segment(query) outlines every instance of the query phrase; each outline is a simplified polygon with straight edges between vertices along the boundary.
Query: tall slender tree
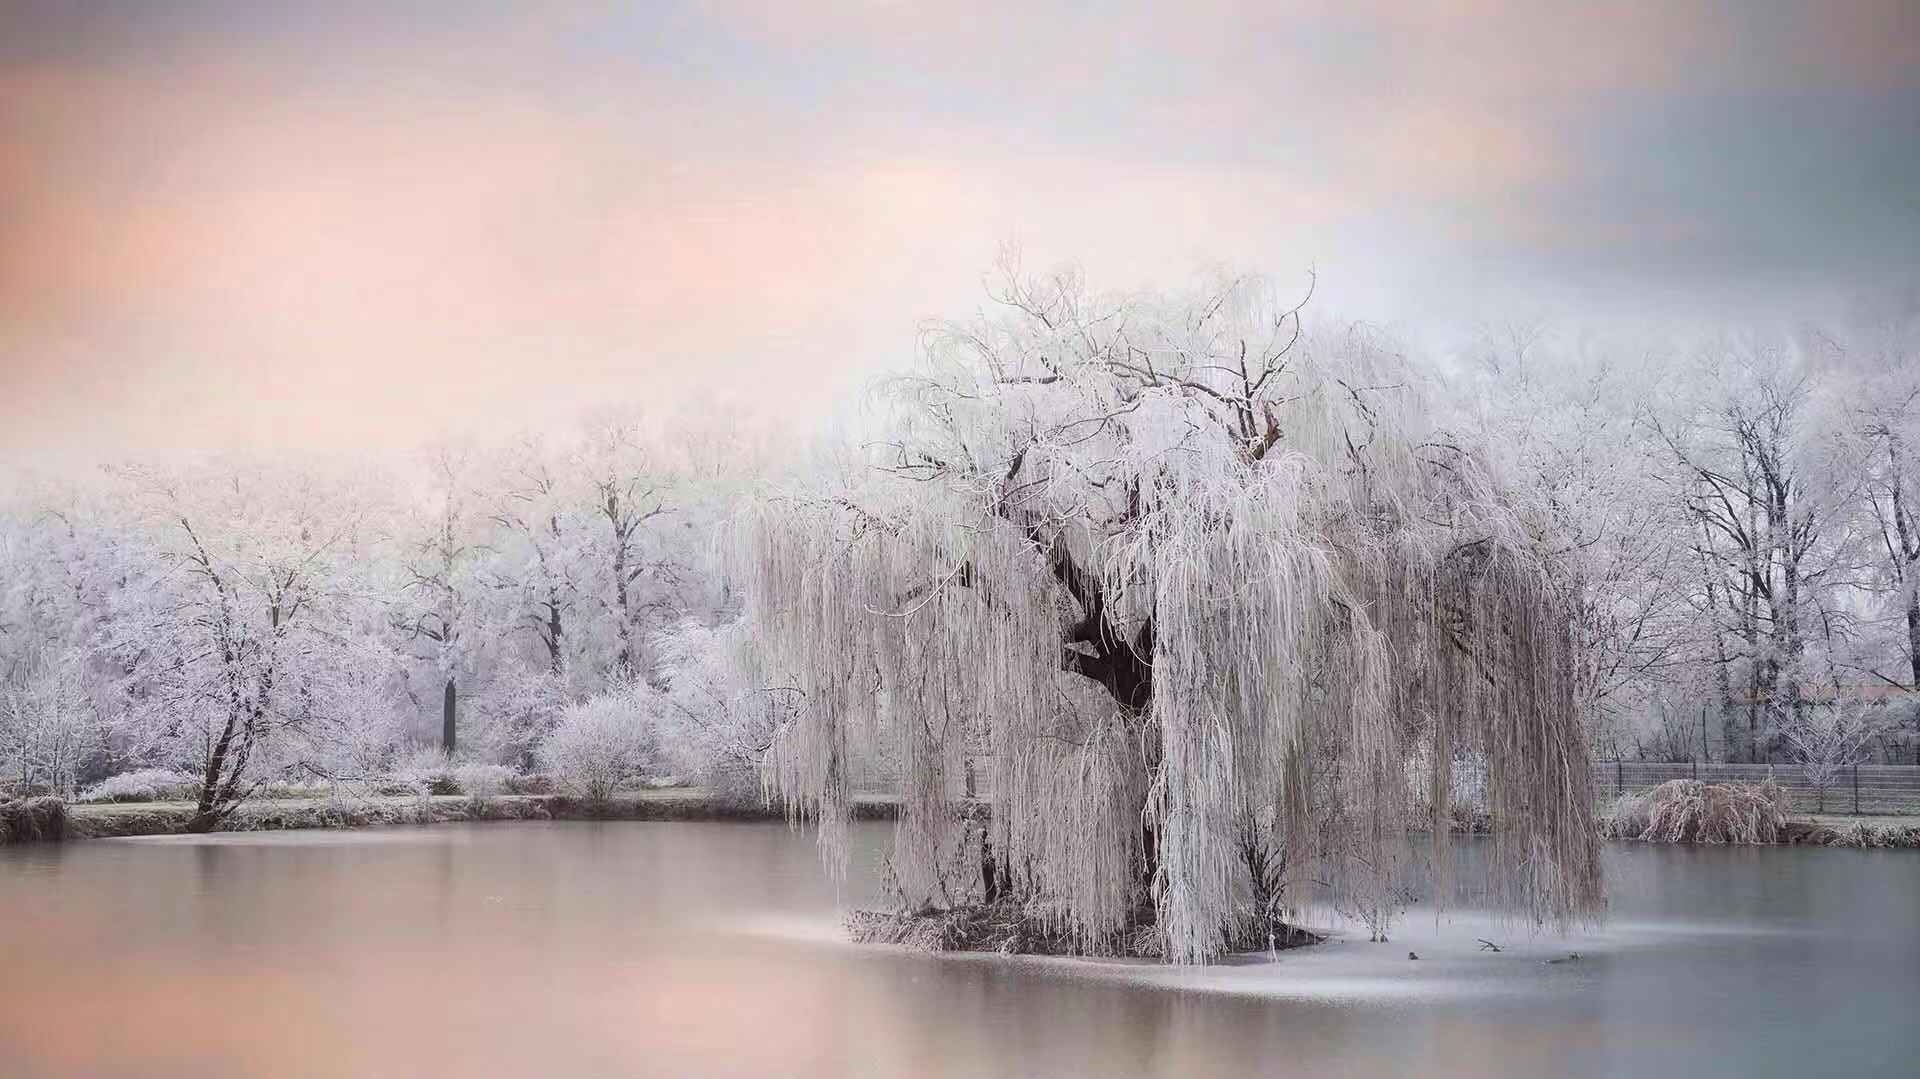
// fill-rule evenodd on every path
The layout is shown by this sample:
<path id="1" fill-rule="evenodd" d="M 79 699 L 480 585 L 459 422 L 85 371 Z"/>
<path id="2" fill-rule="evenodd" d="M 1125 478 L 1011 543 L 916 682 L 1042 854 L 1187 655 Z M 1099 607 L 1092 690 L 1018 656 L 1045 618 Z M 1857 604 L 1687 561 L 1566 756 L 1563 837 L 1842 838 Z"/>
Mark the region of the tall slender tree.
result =
<path id="1" fill-rule="evenodd" d="M 644 594 L 643 583 L 665 581 L 673 572 L 671 565 L 648 547 L 649 524 L 671 512 L 665 496 L 666 484 L 634 422 L 608 417 L 590 427 L 580 461 L 591 488 L 592 511 L 599 521 L 606 587 L 605 604 L 614 623 L 616 642 L 612 665 L 614 677 L 632 679 L 638 672 L 638 645 L 643 641 L 642 612 L 655 604 Z"/>
<path id="2" fill-rule="evenodd" d="M 430 454 L 430 507 L 420 518 L 403 565 L 402 602 L 394 616 L 398 628 L 414 642 L 427 642 L 437 680 L 442 750 L 450 755 L 458 748 L 459 676 L 469 662 L 475 621 L 480 617 L 476 573 L 482 545 L 477 533 L 480 520 L 472 487 L 468 452 L 443 446 Z"/>

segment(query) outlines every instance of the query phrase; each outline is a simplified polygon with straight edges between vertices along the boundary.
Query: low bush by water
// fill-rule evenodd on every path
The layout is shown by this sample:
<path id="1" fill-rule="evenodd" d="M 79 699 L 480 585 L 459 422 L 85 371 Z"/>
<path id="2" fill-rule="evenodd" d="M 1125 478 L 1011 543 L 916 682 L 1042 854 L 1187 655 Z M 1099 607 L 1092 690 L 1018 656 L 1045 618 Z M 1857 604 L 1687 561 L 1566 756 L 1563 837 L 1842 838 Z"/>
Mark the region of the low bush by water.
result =
<path id="1" fill-rule="evenodd" d="M 1810 845 L 1864 848 L 1920 848 L 1920 824 L 1875 825 L 1861 820 L 1839 827 L 1812 821 L 1788 820 L 1789 800 L 1785 791 L 1770 779 L 1757 784 L 1730 783 L 1715 784 L 1689 779 L 1672 780 L 1644 794 L 1622 794 L 1601 817 L 1599 823 L 1604 837 L 1665 843 Z"/>
<path id="2" fill-rule="evenodd" d="M 1790 806 L 1786 793 L 1770 779 L 1758 784 L 1713 784 L 1691 779 L 1678 779 L 1664 783 L 1644 795 L 1623 795 L 1601 821 L 1603 836 L 1657 842 L 1719 844 L 1768 844 L 1776 842 L 1787 821 Z"/>

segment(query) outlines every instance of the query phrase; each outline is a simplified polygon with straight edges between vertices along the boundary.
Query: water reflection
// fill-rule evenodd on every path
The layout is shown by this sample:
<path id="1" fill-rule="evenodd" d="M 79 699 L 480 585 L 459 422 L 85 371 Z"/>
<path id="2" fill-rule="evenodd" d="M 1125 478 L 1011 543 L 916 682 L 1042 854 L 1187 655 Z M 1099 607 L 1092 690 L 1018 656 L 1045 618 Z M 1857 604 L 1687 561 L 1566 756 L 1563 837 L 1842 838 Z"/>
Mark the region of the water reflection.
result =
<path id="1" fill-rule="evenodd" d="M 1520 943 L 1496 958 L 1472 949 L 1479 923 L 1410 918 L 1407 932 L 1441 950 L 1413 965 L 1402 947 L 1350 943 L 1211 972 L 940 959 L 841 946 L 831 934 L 840 906 L 870 901 L 884 828 L 862 827 L 845 895 L 833 893 L 806 838 L 767 824 L 525 824 L 87 844 L 0 850 L 0 1072 L 9 1075 L 1162 1075 L 1429 1075 L 1910 1074 L 1920 982 L 1920 857 L 1908 852 L 1612 847 L 1613 917 L 1575 964 L 1547 965 L 1538 958 L 1560 942 Z"/>

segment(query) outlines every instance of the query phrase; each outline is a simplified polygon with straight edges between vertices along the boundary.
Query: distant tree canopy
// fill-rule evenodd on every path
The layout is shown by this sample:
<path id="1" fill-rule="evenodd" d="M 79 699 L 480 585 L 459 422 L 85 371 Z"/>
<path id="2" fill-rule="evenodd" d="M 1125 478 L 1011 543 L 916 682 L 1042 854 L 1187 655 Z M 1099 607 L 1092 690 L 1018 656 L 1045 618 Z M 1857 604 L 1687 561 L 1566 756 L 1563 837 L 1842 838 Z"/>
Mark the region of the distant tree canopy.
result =
<path id="1" fill-rule="evenodd" d="M 1430 829 L 1443 841 L 1456 759 L 1485 760 L 1494 833 L 1493 894 L 1530 917 L 1562 924 L 1594 913 L 1602 903 L 1585 739 L 1576 706 L 1570 589 L 1549 554 L 1551 517 L 1470 438 L 1435 426 L 1414 371 L 1363 331 L 1317 340 L 1261 280 L 1236 279 L 1190 295 L 1095 298 L 1073 274 L 1034 282 L 1008 272 L 993 317 L 931 329 L 919 370 L 890 384 L 895 421 L 870 470 L 840 491 L 766 504 L 739 533 L 733 568 L 769 651 L 798 678 L 810 704 L 776 733 L 771 764 L 782 796 L 819 820 L 827 851 L 843 854 L 850 742 L 888 738 L 902 753 L 904 806 L 892 866 L 910 903 L 942 903 L 959 828 L 949 792 L 967 754 L 989 754 L 994 774 L 988 859 L 1008 885 L 1087 952 L 1105 952 L 1148 925 L 1170 961 L 1205 962 L 1247 937 L 1253 865 L 1278 857 L 1293 896 L 1318 880 L 1338 906 L 1384 926 L 1412 868 L 1407 833 Z"/>

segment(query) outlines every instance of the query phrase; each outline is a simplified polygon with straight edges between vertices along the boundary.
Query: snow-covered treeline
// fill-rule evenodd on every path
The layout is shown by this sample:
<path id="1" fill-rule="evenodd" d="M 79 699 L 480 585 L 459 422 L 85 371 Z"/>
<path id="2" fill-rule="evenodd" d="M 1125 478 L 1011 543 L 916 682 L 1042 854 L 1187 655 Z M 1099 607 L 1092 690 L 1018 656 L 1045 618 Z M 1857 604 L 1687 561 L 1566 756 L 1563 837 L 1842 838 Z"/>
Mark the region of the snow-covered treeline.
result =
<path id="1" fill-rule="evenodd" d="M 537 750 L 570 711 L 592 702 L 629 713 L 650 739 L 650 771 L 689 774 L 736 764 L 755 747 L 739 746 L 709 683 L 685 704 L 667 689 L 676 671 L 712 669 L 731 600 L 710 569 L 714 529 L 756 470 L 757 448 L 744 438 L 707 431 L 657 429 L 637 420 L 599 419 L 574 429 L 487 445 L 446 445 L 385 464 L 211 459 L 183 467 L 113 466 L 93 476 L 7 492 L 0 537 L 0 782 L 68 796 L 117 772 L 190 778 L 210 821 L 271 784 L 368 782 L 404 771 L 422 749 L 527 771 L 541 767 Z"/>
<path id="2" fill-rule="evenodd" d="M 977 474 L 1026 498 L 1071 493 L 1070 504 L 1035 503 L 1033 527 L 1069 521 L 1057 548 L 1089 579 L 1142 552 L 1098 531 L 1131 512 L 1155 522 L 1154 543 L 1177 539 L 1184 517 L 1108 474 L 1121 451 L 1157 462 L 1192 452 L 1191 418 L 1154 414 L 1128 393 L 1167 383 L 1222 413 L 1223 456 L 1183 464 L 1180 481 L 1196 497 L 1246 463 L 1387 452 L 1318 442 L 1408 422 L 1427 434 L 1373 473 L 1442 472 L 1470 440 L 1485 482 L 1516 506 L 1503 541 L 1538 561 L 1573 625 L 1572 685 L 1590 749 L 1605 756 L 1793 761 L 1839 767 L 1869 753 L 1912 760 L 1920 666 L 1920 337 L 1911 318 L 1866 331 L 1715 338 L 1629 347 L 1540 327 L 1503 330 L 1454 355 L 1418 358 L 1373 329 L 1325 324 L 1285 305 L 1243 373 L 1239 353 L 1175 378 L 1151 357 L 1104 358 L 1063 402 L 1066 376 L 1041 362 L 1065 332 L 1047 320 L 1088 319 L 1083 349 L 1107 328 L 1077 279 L 1016 286 L 996 304 L 1038 325 L 1025 338 L 993 323 L 948 326 L 929 335 L 928 357 L 880 396 L 902 425 L 807 455 L 741 433 L 604 418 L 552 432 L 449 445 L 382 462 L 208 459 L 186 466 L 136 463 L 0 492 L 0 783 L 70 795 L 119 772 L 189 775 L 214 816 L 267 783 L 389 775 L 421 748 L 451 749 L 460 759 L 537 770 L 540 745 L 571 711 L 605 697 L 646 714 L 657 770 L 749 786 L 765 752 L 806 708 L 797 672 L 766 648 L 769 627 L 741 618 L 741 589 L 713 557 L 744 508 L 756 529 L 802 532 L 824 505 L 855 523 L 919 519 L 943 485 Z M 1362 355 L 1338 417 L 1290 418 L 1292 386 L 1312 355 Z M 1036 433 L 1074 451 L 987 462 L 953 456 L 981 444 L 1025 445 Z M 1128 665 L 1088 643 L 1075 650 L 1089 682 L 1125 682 Z M 997 383 L 962 363 L 969 348 L 1014 374 Z M 1142 583 L 1120 575 L 1114 603 L 1147 604 Z M 913 752 L 877 738 L 850 750 L 873 758 Z M 1390 414 L 1417 389 L 1418 418 Z M 1108 309 L 1173 314 L 1135 299 Z M 935 603 L 931 580 L 902 602 Z"/>
<path id="3" fill-rule="evenodd" d="M 1920 491 L 1920 321 L 1910 316 L 1846 333 L 1730 334 L 1650 349 L 1573 338 L 1535 327 L 1490 334 L 1458 365 L 1473 376 L 1459 407 L 1504 447 L 1526 481 L 1544 492 L 1556 518 L 1556 539 L 1578 596 L 1582 692 L 1596 751 L 1606 756 L 1812 763 L 1805 746 L 1839 740 L 1856 756 L 1914 762 L 1920 722 L 1920 533 L 1914 498 Z"/>

